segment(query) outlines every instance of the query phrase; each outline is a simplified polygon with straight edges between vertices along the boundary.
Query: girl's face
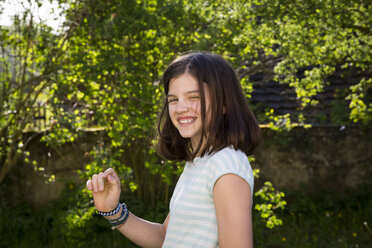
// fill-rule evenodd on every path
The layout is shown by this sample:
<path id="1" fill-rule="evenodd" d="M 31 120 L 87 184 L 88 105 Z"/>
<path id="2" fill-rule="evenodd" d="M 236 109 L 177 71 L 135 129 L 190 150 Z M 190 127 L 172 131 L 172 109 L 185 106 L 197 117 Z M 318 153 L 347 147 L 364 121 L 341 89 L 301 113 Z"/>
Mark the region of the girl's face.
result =
<path id="1" fill-rule="evenodd" d="M 202 130 L 201 101 L 199 86 L 196 79 L 188 73 L 184 73 L 178 77 L 170 80 L 169 87 L 169 91 L 167 97 L 170 118 L 173 124 L 178 130 L 180 134 L 183 138 L 190 138 L 193 149 L 195 150 L 198 145 L 201 138 Z M 204 83 L 205 102 L 206 112 L 206 130 L 208 136 L 208 130 L 210 119 L 210 97 L 208 85 Z"/>

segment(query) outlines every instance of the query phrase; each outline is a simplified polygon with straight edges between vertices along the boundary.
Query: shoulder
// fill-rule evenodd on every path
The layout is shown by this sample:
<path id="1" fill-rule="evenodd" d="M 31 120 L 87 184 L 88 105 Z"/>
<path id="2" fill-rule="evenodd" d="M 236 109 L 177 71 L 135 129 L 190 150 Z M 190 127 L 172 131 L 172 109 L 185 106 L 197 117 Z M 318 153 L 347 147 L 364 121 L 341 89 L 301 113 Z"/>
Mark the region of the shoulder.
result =
<path id="1" fill-rule="evenodd" d="M 224 175 L 229 174 L 233 174 L 238 176 L 245 180 L 251 188 L 252 193 L 253 191 L 254 181 L 252 169 L 249 162 L 247 157 L 242 151 L 238 150 L 234 150 L 233 147 L 227 147 L 217 152 L 212 154 L 210 154 L 206 163 L 206 169 L 208 170 L 209 178 L 208 180 L 209 184 L 209 189 L 213 190 L 214 185 L 217 180 Z"/>
<path id="2" fill-rule="evenodd" d="M 209 163 L 212 164 L 223 164 L 222 168 L 223 167 L 236 165 L 235 166 L 241 165 L 242 166 L 250 166 L 247 156 L 240 150 L 236 150 L 231 146 L 223 149 L 210 155 L 209 159 Z"/>

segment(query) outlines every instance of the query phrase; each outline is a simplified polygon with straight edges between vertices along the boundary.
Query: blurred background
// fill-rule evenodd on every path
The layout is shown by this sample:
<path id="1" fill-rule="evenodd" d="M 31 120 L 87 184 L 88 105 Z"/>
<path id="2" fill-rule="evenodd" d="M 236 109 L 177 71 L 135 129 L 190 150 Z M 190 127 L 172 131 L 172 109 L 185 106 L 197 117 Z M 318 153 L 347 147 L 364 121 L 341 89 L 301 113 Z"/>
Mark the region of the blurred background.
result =
<path id="1" fill-rule="evenodd" d="M 28 0 L 0 0 L 0 247 L 137 247 L 118 232 L 111 231 L 109 223 L 96 213 L 90 193 L 85 188 L 86 179 L 112 166 L 122 179 L 122 199 L 133 213 L 152 221 L 163 222 L 169 210 L 168 205 L 176 182 L 184 164 L 162 160 L 154 151 L 156 118 L 165 98 L 160 79 L 163 71 L 176 56 L 191 49 L 218 53 L 229 61 L 236 70 L 246 97 L 262 128 L 264 141 L 250 158 L 255 175 L 253 218 L 255 247 L 372 247 L 372 241 L 372 68 L 372 7 L 367 0 L 259 0 Z"/>

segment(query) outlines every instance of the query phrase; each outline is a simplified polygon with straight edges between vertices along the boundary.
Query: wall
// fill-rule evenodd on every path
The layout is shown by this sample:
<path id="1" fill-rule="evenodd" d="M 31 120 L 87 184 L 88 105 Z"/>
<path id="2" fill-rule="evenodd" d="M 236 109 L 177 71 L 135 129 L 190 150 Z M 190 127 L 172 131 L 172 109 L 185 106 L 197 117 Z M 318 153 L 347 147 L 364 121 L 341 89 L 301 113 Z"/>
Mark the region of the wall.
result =
<path id="1" fill-rule="evenodd" d="M 372 184 L 372 144 L 371 133 L 363 132 L 355 127 L 334 126 L 332 127 L 314 127 L 310 129 L 298 128 L 293 129 L 290 133 L 276 133 L 270 130 L 263 130 L 264 142 L 256 152 L 257 167 L 261 170 L 262 174 L 275 185 L 281 188 L 292 189 L 321 190 L 319 189 L 342 190 L 348 187 L 355 187 L 365 184 Z"/>

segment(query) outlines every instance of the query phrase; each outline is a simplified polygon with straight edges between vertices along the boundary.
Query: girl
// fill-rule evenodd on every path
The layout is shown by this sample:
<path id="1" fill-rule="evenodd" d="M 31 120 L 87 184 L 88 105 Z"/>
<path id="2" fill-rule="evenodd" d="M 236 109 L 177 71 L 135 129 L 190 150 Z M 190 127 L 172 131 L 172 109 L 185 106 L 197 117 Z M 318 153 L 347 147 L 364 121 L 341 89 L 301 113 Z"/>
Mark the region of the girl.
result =
<path id="1" fill-rule="evenodd" d="M 163 81 L 166 99 L 158 121 L 158 154 L 169 160 L 186 161 L 185 168 L 177 184 L 170 202 L 170 211 L 163 224 L 149 222 L 130 213 L 124 204 L 119 204 L 120 190 L 120 180 L 112 168 L 91 177 L 87 182 L 87 188 L 92 191 L 96 209 L 110 221 L 112 225 L 128 238 L 141 247 L 253 247 L 251 212 L 253 187 L 254 183 L 252 170 L 246 155 L 250 154 L 258 144 L 260 139 L 260 130 L 256 120 L 249 107 L 233 68 L 220 56 L 203 52 L 194 52 L 183 55 L 172 62 L 164 72 Z"/>

